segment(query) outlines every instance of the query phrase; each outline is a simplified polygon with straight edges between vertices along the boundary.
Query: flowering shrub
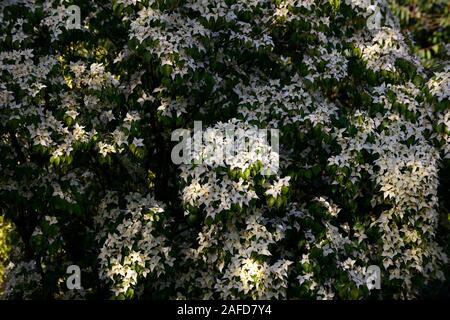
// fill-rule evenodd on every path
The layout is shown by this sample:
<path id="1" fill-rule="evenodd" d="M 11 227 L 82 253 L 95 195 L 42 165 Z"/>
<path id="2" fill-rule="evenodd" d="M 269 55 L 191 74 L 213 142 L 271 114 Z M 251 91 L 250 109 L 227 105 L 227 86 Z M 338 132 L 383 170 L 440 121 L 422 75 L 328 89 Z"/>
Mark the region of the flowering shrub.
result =
<path id="1" fill-rule="evenodd" d="M 21 250 L 11 257 L 4 285 L 4 298 L 200 298 L 249 298 L 350 299 L 373 298 L 414 298 L 447 281 L 449 245 L 445 243 L 448 206 L 450 119 L 450 67 L 448 63 L 432 74 L 422 66 L 384 0 L 209 0 L 117 0 L 109 1 L 7 0 L 0 3 L 0 170 L 0 212 L 17 227 Z M 246 135 L 257 129 L 279 129 L 279 149 L 256 138 L 252 150 L 239 150 L 224 161 L 208 147 L 212 141 L 226 148 L 227 143 L 217 132 L 231 128 Z M 203 152 L 193 154 L 195 161 L 178 164 L 171 161 L 174 129 L 192 129 L 196 120 L 204 124 Z M 81 266 L 81 289 L 66 288 L 67 268 L 71 264 Z M 366 283 L 367 268 L 373 264 L 381 268 L 381 290 L 372 290 Z M 78 4 L 81 14 L 80 29 L 65 24 L 67 5 Z M 270 167 L 274 158 L 279 158 L 279 168 Z"/>

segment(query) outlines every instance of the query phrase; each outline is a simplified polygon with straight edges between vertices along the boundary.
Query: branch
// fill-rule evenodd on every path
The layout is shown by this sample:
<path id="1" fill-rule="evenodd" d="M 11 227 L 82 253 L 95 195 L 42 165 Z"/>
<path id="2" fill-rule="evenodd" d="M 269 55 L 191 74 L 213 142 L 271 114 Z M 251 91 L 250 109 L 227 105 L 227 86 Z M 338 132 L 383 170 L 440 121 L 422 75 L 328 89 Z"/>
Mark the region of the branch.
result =
<path id="1" fill-rule="evenodd" d="M 12 145 L 19 158 L 19 161 L 22 163 L 28 162 L 27 161 L 26 157 L 22 150 L 19 142 L 17 138 L 15 133 L 9 128 L 8 127 L 8 132 L 11 138 Z"/>

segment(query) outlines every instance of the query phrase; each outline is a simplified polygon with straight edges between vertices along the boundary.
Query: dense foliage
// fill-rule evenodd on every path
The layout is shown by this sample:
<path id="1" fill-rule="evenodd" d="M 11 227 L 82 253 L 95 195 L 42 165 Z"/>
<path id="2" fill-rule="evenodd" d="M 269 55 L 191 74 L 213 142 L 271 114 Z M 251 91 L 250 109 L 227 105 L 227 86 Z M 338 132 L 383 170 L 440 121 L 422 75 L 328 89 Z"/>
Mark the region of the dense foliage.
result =
<path id="1" fill-rule="evenodd" d="M 413 298 L 439 291 L 448 284 L 448 221 L 450 105 L 450 67 L 448 57 L 431 72 L 424 68 L 384 0 L 154 0 L 74 1 L 7 0 L 0 2 L 0 211 L 14 226 L 21 239 L 5 273 L 4 298 L 291 298 L 310 299 Z M 256 129 L 279 129 L 279 151 L 262 141 L 224 161 L 208 148 L 212 143 L 226 147 L 227 141 L 217 132 L 229 130 L 250 134 Z M 202 121 L 205 147 L 193 163 L 175 164 L 171 159 L 173 130 L 194 127 L 194 121 Z M 382 290 L 368 290 L 365 271 L 371 264 L 381 267 Z M 82 290 L 69 290 L 66 286 L 67 266 L 80 265 Z M 65 6 L 75 3 L 81 8 L 81 28 L 68 28 Z M 280 168 L 268 174 L 273 158 L 279 156 Z"/>
<path id="2" fill-rule="evenodd" d="M 388 0 L 393 13 L 399 17 L 402 31 L 406 33 L 413 39 L 415 51 L 420 57 L 425 65 L 431 68 L 442 59 L 446 60 L 447 53 L 450 49 L 450 2 L 446 0 Z"/>
<path id="3" fill-rule="evenodd" d="M 3 216 L 0 216 L 0 279 L 3 279 L 5 266 L 7 264 L 11 249 L 11 240 L 10 236 L 12 231 L 12 227 L 11 224 L 6 222 Z M 1 291 L 1 286 L 0 289 Z"/>

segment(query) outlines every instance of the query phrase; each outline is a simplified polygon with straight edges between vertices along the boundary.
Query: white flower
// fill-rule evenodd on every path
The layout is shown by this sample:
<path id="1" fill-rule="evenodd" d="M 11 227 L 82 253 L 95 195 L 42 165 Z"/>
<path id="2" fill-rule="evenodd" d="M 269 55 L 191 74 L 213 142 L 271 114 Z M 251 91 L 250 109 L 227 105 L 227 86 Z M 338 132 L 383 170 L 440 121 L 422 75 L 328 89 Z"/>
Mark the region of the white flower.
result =
<path id="1" fill-rule="evenodd" d="M 288 187 L 289 185 L 290 176 L 289 176 L 282 178 L 277 181 L 266 190 L 264 194 L 269 195 L 275 198 L 277 198 L 280 194 L 281 196 L 282 188 L 284 187 Z"/>
<path id="2" fill-rule="evenodd" d="M 144 147 L 143 140 L 145 139 L 139 138 L 139 139 L 135 137 L 134 138 L 132 144 L 137 147 Z"/>
<path id="3" fill-rule="evenodd" d="M 50 225 L 57 224 L 57 220 L 56 217 L 52 216 L 45 216 L 44 218 Z"/>
<path id="4" fill-rule="evenodd" d="M 116 153 L 116 149 L 114 146 L 103 142 L 99 142 L 98 144 L 99 152 L 102 156 L 106 157 L 108 154 L 112 153 Z"/>
<path id="5" fill-rule="evenodd" d="M 75 110 L 67 110 L 65 113 L 65 114 L 73 119 L 77 119 L 75 118 L 80 114 Z"/>

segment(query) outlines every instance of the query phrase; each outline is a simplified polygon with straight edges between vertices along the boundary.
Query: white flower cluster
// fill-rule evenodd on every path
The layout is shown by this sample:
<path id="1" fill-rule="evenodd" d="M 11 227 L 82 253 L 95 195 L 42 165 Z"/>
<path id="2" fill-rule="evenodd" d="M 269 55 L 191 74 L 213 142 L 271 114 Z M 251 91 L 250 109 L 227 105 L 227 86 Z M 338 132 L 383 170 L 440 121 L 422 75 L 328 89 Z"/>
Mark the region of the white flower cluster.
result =
<path id="1" fill-rule="evenodd" d="M 446 66 L 442 72 L 437 72 L 434 76 L 427 84 L 431 94 L 436 97 L 439 101 L 448 100 L 450 96 L 450 66 Z"/>
<path id="2" fill-rule="evenodd" d="M 398 70 L 396 63 L 399 58 L 409 62 L 421 70 L 423 69 L 420 64 L 418 58 L 411 55 L 410 49 L 406 43 L 403 34 L 397 29 L 387 27 L 383 27 L 375 32 L 373 35 L 369 34 L 357 35 L 353 37 L 354 45 L 361 50 L 362 59 L 367 63 L 367 68 L 376 71 L 389 71 L 393 72 Z"/>
<path id="3" fill-rule="evenodd" d="M 94 90 L 98 90 L 105 87 L 118 85 L 118 80 L 109 72 L 105 71 L 103 64 L 99 63 L 94 63 L 90 65 L 88 70 L 85 64 L 81 63 L 70 63 L 70 69 L 74 74 L 73 83 L 76 87 L 87 86 Z"/>
<path id="4" fill-rule="evenodd" d="M 248 212 L 246 216 L 232 218 L 225 224 L 221 223 L 205 226 L 199 234 L 197 248 L 193 250 L 190 243 L 185 243 L 186 247 L 182 256 L 183 263 L 188 266 L 187 273 L 177 279 L 177 285 L 180 289 L 179 295 L 189 291 L 192 285 L 202 289 L 197 297 L 204 299 L 213 297 L 216 292 L 221 299 L 239 298 L 243 295 L 258 299 L 286 298 L 288 283 L 288 267 L 292 264 L 291 260 L 283 258 L 272 261 L 271 257 L 275 250 L 275 244 L 283 239 L 286 226 L 266 219 L 261 211 Z M 272 232 L 271 228 L 275 228 L 276 232 Z M 274 245 L 274 249 L 270 248 Z"/>
<path id="5" fill-rule="evenodd" d="M 181 171 L 180 175 L 187 184 L 182 191 L 182 198 L 184 203 L 197 207 L 204 207 L 207 216 L 215 217 L 217 213 L 230 209 L 237 204 L 239 208 L 248 207 L 253 199 L 257 198 L 252 180 L 249 180 L 250 175 L 276 173 L 276 167 L 278 163 L 278 153 L 273 150 L 265 137 L 258 135 L 257 128 L 234 119 L 226 123 L 219 123 L 210 130 L 206 130 L 201 153 L 194 154 L 194 161 L 192 165 L 180 165 Z M 226 138 L 226 131 L 230 131 L 237 136 L 238 140 Z M 236 146 L 245 145 L 245 139 L 250 139 L 253 144 L 244 148 L 236 148 Z M 239 174 L 238 179 L 233 179 L 232 174 Z M 188 144 L 193 145 L 192 139 L 188 137 Z M 231 154 L 225 155 L 226 150 L 232 150 Z M 223 150 L 223 152 L 214 152 L 214 150 Z M 220 138 L 217 133 L 222 133 Z"/>
<path id="6" fill-rule="evenodd" d="M 326 127 L 329 125 L 331 116 L 337 110 L 335 106 L 325 100 L 323 96 L 319 93 L 312 94 L 305 89 L 299 75 L 295 73 L 291 83 L 285 85 L 281 84 L 280 80 L 269 80 L 266 84 L 257 78 L 251 80 L 250 85 L 246 86 L 239 86 L 234 89 L 240 99 L 239 106 L 239 113 L 243 115 L 248 123 L 267 123 L 268 127 L 277 127 L 294 123 L 308 121 L 314 125 L 320 124 Z"/>
<path id="7" fill-rule="evenodd" d="M 355 113 L 352 124 L 359 129 L 357 136 L 347 135 L 343 131 L 335 132 L 342 147 L 342 154 L 329 158 L 330 164 L 350 170 L 349 180 L 355 184 L 360 180 L 363 174 L 367 173 L 375 183 L 380 193 L 371 199 L 372 206 L 390 203 L 392 207 L 382 213 L 372 225 L 377 225 L 382 234 L 383 243 L 382 248 L 383 265 L 392 278 L 398 278 L 403 281 L 409 297 L 414 291 L 411 286 L 411 279 L 416 272 L 423 273 L 426 277 L 442 279 L 443 274 L 438 266 L 448 259 L 435 242 L 435 228 L 438 221 L 438 164 L 439 154 L 437 149 L 429 143 L 426 137 L 426 129 L 431 130 L 432 125 L 429 119 L 431 111 L 428 105 L 419 104 L 418 99 L 421 93 L 411 82 L 404 85 L 378 87 L 374 89 L 373 102 L 381 104 L 386 111 L 374 117 L 370 117 L 364 112 Z M 407 120 L 407 116 L 398 114 L 389 97 L 395 96 L 395 103 L 414 115 L 414 121 Z M 373 155 L 375 160 L 371 163 L 361 161 L 362 155 L 366 152 Z M 405 243 L 405 237 L 409 237 L 412 231 L 415 236 Z M 402 228 L 397 227 L 398 219 L 402 222 Z M 429 258 L 428 267 L 422 267 Z M 416 228 L 419 223 L 421 228 Z"/>
<path id="8" fill-rule="evenodd" d="M 127 204 L 126 209 L 120 210 L 116 208 L 108 209 L 107 204 L 114 203 L 114 194 L 109 194 L 102 205 L 99 218 L 100 223 L 108 223 L 109 228 L 114 227 L 113 231 L 108 232 L 107 236 L 99 239 L 102 244 L 99 255 L 100 263 L 100 278 L 112 282 L 112 290 L 115 295 L 126 294 L 130 288 L 134 289 L 137 285 L 140 278 L 145 278 L 150 274 L 154 274 L 158 277 L 165 273 L 167 267 L 172 267 L 175 260 L 171 255 L 171 248 L 164 236 L 156 233 L 154 224 L 162 221 L 164 227 L 163 217 L 164 210 L 150 195 L 144 196 L 138 193 L 131 193 L 125 197 Z M 101 226 L 99 235 L 105 234 L 105 226 Z"/>

